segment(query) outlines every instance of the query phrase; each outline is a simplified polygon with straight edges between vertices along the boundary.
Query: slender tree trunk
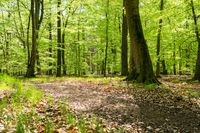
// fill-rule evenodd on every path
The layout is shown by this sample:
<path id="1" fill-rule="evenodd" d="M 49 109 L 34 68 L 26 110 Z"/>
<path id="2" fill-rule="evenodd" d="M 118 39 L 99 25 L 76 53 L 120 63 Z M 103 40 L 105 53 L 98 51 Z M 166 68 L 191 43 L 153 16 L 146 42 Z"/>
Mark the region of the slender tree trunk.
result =
<path id="1" fill-rule="evenodd" d="M 38 47 L 37 46 L 36 54 L 36 58 L 37 70 L 37 74 L 39 74 L 40 76 L 41 72 L 40 59 Z M 38 38 L 37 39 L 38 41 Z M 37 44 L 38 44 L 38 43 L 37 42 Z"/>
<path id="2" fill-rule="evenodd" d="M 52 33 L 52 24 L 50 19 L 49 26 L 49 57 L 52 58 L 52 40 L 53 42 Z M 48 72 L 49 75 L 52 75 L 53 74 L 52 67 L 52 61 L 50 61 L 49 64 L 49 68 L 50 68 Z"/>
<path id="3" fill-rule="evenodd" d="M 25 39 L 24 41 L 25 37 L 24 29 L 22 19 L 20 8 L 20 4 L 19 0 L 17 0 L 18 16 L 19 16 L 20 26 L 20 32 L 22 37 L 22 41 L 25 49 L 26 45 L 25 47 L 26 43 L 25 45 Z"/>
<path id="4" fill-rule="evenodd" d="M 165 60 L 163 58 L 162 63 L 163 70 L 162 74 L 167 75 L 168 72 L 167 72 Z"/>
<path id="5" fill-rule="evenodd" d="M 80 63 L 81 65 L 80 61 L 81 62 L 80 58 L 81 59 L 80 55 L 81 57 L 80 52 L 81 52 L 80 47 L 80 42 L 79 44 L 80 38 L 80 21 L 79 19 L 78 26 L 78 33 L 77 37 L 78 41 L 77 46 L 78 44 L 77 48 L 77 52 L 78 56 L 77 54 L 78 61 L 77 59 L 78 63 L 77 61 L 78 67 L 78 76 L 80 76 L 81 72 L 81 68 Z"/>
<path id="6" fill-rule="evenodd" d="M 198 26 L 197 17 L 195 12 L 194 3 L 193 5 L 193 0 L 191 0 L 191 4 L 190 2 L 191 5 L 193 18 L 195 27 L 195 32 L 198 45 L 198 50 L 196 64 L 196 68 L 195 73 L 193 79 L 195 80 L 199 80 L 200 82 L 200 39 Z"/>
<path id="7" fill-rule="evenodd" d="M 155 76 L 153 72 L 152 62 L 151 61 L 148 49 L 144 36 L 141 22 L 139 12 L 139 0 L 126 0 L 125 3 L 125 7 L 127 16 L 128 28 L 129 26 L 130 40 L 131 44 L 130 45 L 130 72 L 128 77 L 126 78 L 129 80 L 136 80 L 137 82 L 148 83 L 158 83 L 158 81 Z"/>
<path id="8" fill-rule="evenodd" d="M 182 49 L 180 44 L 179 47 L 179 75 L 182 75 Z"/>
<path id="9" fill-rule="evenodd" d="M 53 42 L 52 33 L 52 8 L 51 3 L 52 5 L 52 0 L 49 0 L 50 6 L 49 22 L 49 50 L 48 48 L 49 53 L 49 57 L 51 60 L 52 56 L 52 40 Z M 50 68 L 48 72 L 49 75 L 52 75 L 53 74 L 52 67 L 53 63 L 52 65 L 52 61 L 50 61 L 49 64 L 49 68 Z"/>
<path id="10" fill-rule="evenodd" d="M 122 38 L 121 53 L 121 75 L 123 76 L 127 76 L 128 74 L 128 40 L 127 42 L 128 32 L 127 20 L 126 18 L 125 9 L 123 9 L 123 15 L 122 30 Z M 125 0 L 123 0 L 123 5 L 124 7 Z"/>
<path id="11" fill-rule="evenodd" d="M 65 30 L 68 24 L 69 17 L 70 17 L 68 13 L 66 20 L 65 19 L 65 23 L 63 20 L 62 38 L 62 45 L 61 43 L 62 47 L 61 45 L 62 49 L 61 52 L 61 56 L 62 64 L 61 62 L 63 69 L 63 75 L 67 75 L 67 67 L 65 59 L 65 37 L 66 33 L 65 35 Z M 74 10 L 72 10 L 71 14 L 73 15 L 77 9 L 76 7 Z M 72 4 L 73 1 L 72 0 L 70 4 Z"/>
<path id="12" fill-rule="evenodd" d="M 62 61 L 63 71 L 63 75 L 67 75 L 66 70 L 65 56 L 65 33 L 63 32 L 65 32 L 63 29 L 62 38 L 62 52 L 61 50 L 62 54 Z"/>
<path id="13" fill-rule="evenodd" d="M 27 51 L 28 60 L 27 63 L 28 65 L 30 61 L 30 55 L 31 57 L 30 53 L 30 49 L 29 38 L 30 27 L 31 19 L 31 12 L 30 12 L 28 20 L 28 24 L 27 28 L 26 37 Z"/>
<path id="14" fill-rule="evenodd" d="M 104 77 L 106 77 L 107 63 L 108 47 L 109 37 L 108 33 L 109 27 L 109 17 L 108 19 L 109 11 L 109 0 L 107 0 L 106 7 L 106 43 L 105 54 L 104 67 Z"/>
<path id="15" fill-rule="evenodd" d="M 36 16 L 37 22 L 36 20 L 37 24 L 36 27 L 37 25 L 37 37 L 36 35 L 37 39 L 35 40 L 37 40 L 36 55 L 37 70 L 38 74 L 41 74 L 41 72 L 40 60 L 38 46 L 39 42 L 38 44 L 39 36 L 39 32 L 42 21 L 43 20 L 44 6 L 43 0 L 37 0 Z"/>
<path id="16" fill-rule="evenodd" d="M 61 31 L 61 9 L 60 11 L 61 0 L 58 0 L 57 7 L 58 12 L 57 13 L 57 75 L 55 76 L 60 77 L 61 77 L 61 63 L 62 58 L 61 55 L 62 57 L 61 53 L 62 55 L 61 47 L 62 49 L 61 42 L 62 44 Z"/>
<path id="17" fill-rule="evenodd" d="M 31 8 L 32 24 L 32 47 L 30 61 L 28 64 L 28 67 L 26 75 L 28 77 L 34 77 L 35 75 L 35 69 L 36 53 L 36 10 L 35 12 L 36 8 L 36 0 L 31 0 Z"/>
<path id="18" fill-rule="evenodd" d="M 176 44 L 174 39 L 173 50 L 173 74 L 176 75 Z"/>
<path id="19" fill-rule="evenodd" d="M 162 17 L 159 21 L 159 24 L 157 38 L 157 57 L 156 72 L 156 76 L 159 77 L 160 77 L 160 42 L 161 38 L 162 26 L 163 20 Z M 162 12 L 164 5 L 164 0 L 161 0 L 160 3 L 160 11 Z"/>

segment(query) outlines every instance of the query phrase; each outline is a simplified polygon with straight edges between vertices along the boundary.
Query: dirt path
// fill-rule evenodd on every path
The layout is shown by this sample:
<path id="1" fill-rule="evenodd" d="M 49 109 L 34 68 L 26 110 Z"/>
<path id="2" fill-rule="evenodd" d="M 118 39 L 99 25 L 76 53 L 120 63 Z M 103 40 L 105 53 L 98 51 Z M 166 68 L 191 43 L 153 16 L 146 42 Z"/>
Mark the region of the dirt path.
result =
<path id="1" fill-rule="evenodd" d="M 85 115 L 94 114 L 100 118 L 107 123 L 110 127 L 114 127 L 118 126 L 126 128 L 126 132 L 159 132 L 163 133 L 168 132 L 187 132 L 196 133 L 200 132 L 200 108 L 195 106 L 195 110 L 189 108 L 191 107 L 184 106 L 180 106 L 186 103 L 184 99 L 177 100 L 176 96 L 168 95 L 166 96 L 159 92 L 155 93 L 159 95 L 155 96 L 153 93 L 149 93 L 139 92 L 135 91 L 129 92 L 125 89 L 120 89 L 111 83 L 107 84 L 95 83 L 87 81 L 73 80 L 67 80 L 65 81 L 54 81 L 43 83 L 34 83 L 42 90 L 48 95 L 50 95 L 57 99 L 67 99 L 71 108 L 78 114 L 87 114 Z"/>

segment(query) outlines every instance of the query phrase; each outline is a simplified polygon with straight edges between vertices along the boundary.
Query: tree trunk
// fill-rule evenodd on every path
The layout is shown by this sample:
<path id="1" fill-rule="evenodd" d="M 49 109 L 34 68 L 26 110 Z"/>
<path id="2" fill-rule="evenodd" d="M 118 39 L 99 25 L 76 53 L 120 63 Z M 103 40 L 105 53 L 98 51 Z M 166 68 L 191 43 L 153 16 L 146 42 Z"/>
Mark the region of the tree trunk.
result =
<path id="1" fill-rule="evenodd" d="M 52 58 L 52 40 L 53 42 L 52 33 L 52 8 L 51 3 L 52 5 L 52 0 L 49 0 L 50 7 L 49 22 L 49 49 L 48 50 L 49 54 L 49 58 Z M 52 69 L 52 61 L 49 62 L 49 68 L 51 69 L 48 70 L 48 74 L 51 75 L 53 74 Z"/>
<path id="2" fill-rule="evenodd" d="M 166 68 L 166 64 L 164 59 L 163 58 L 162 63 L 163 70 L 162 74 L 167 75 L 168 73 Z"/>
<path id="3" fill-rule="evenodd" d="M 27 49 L 27 53 L 28 59 L 27 64 L 29 64 L 30 60 L 30 50 L 29 37 L 29 31 L 30 33 L 29 29 L 30 30 L 31 16 L 31 10 L 30 12 L 28 20 L 28 23 L 26 35 L 26 39 Z"/>
<path id="4" fill-rule="evenodd" d="M 29 61 L 27 70 L 26 75 L 28 77 L 34 77 L 35 75 L 35 64 L 37 56 L 37 48 L 39 32 L 40 27 L 43 17 L 43 0 L 31 0 L 31 7 L 32 23 L 32 47 L 30 61 Z"/>
<path id="5" fill-rule="evenodd" d="M 173 74 L 176 75 L 176 44 L 174 39 L 174 41 L 173 48 L 174 46 L 173 51 Z"/>
<path id="6" fill-rule="evenodd" d="M 159 21 L 159 25 L 157 37 L 157 57 L 156 72 L 156 76 L 159 77 L 160 77 L 160 41 L 161 39 L 162 25 L 163 22 L 162 17 Z M 164 0 L 161 0 L 160 3 L 160 11 L 162 12 L 164 4 L 164 1 L 163 3 Z"/>
<path id="7" fill-rule="evenodd" d="M 107 0 L 106 9 L 106 45 L 105 54 L 104 67 L 104 77 L 106 77 L 107 64 L 107 60 L 108 48 L 108 44 L 109 40 L 108 35 L 109 37 L 108 32 L 109 28 L 108 30 L 109 26 L 109 20 L 108 16 L 109 12 L 109 0 Z"/>
<path id="8" fill-rule="evenodd" d="M 58 0 L 57 7 L 58 12 L 57 13 L 57 75 L 55 76 L 60 77 L 61 77 L 61 61 L 62 63 L 61 58 L 62 60 L 61 55 L 61 45 L 62 41 L 61 38 L 62 40 L 61 35 L 61 9 L 60 11 L 61 0 Z"/>
<path id="9" fill-rule="evenodd" d="M 63 75 L 66 75 L 67 74 L 66 71 L 65 56 L 65 33 L 63 32 L 65 32 L 63 29 L 62 38 L 62 52 L 61 50 L 62 54 L 62 61 L 63 71 Z"/>
<path id="10" fill-rule="evenodd" d="M 39 74 L 40 76 L 41 72 L 40 60 L 38 48 L 37 46 L 36 55 L 36 60 L 37 68 L 36 66 L 37 70 L 37 74 Z M 38 41 L 38 36 L 37 39 Z M 37 44 L 38 44 L 38 43 L 37 42 Z"/>
<path id="11" fill-rule="evenodd" d="M 180 44 L 179 47 L 179 75 L 182 75 L 182 49 Z"/>
<path id="12" fill-rule="evenodd" d="M 195 32 L 198 45 L 198 50 L 196 64 L 196 68 L 195 73 L 193 79 L 195 80 L 199 80 L 200 82 L 200 40 L 198 26 L 197 17 L 195 12 L 194 3 L 193 5 L 193 0 L 191 0 L 191 5 L 193 18 L 195 27 Z"/>
<path id="13" fill-rule="evenodd" d="M 80 42 L 79 44 L 80 38 L 80 18 L 78 21 L 78 29 L 77 40 L 78 42 L 76 47 L 77 49 L 77 65 L 78 69 L 77 70 L 78 74 L 77 72 L 78 76 L 80 76 L 81 72 L 81 59 L 80 55 L 81 57 L 80 51 L 81 53 L 80 46 Z"/>
<path id="14" fill-rule="evenodd" d="M 128 54 L 127 56 L 128 50 L 128 43 L 127 39 L 128 33 L 128 29 L 126 17 L 125 11 L 124 10 L 126 9 L 123 9 L 123 16 L 122 31 L 122 38 L 121 53 L 121 75 L 123 76 L 127 76 L 128 74 Z M 125 3 L 125 0 L 123 0 L 123 7 Z"/>
<path id="15" fill-rule="evenodd" d="M 37 3 L 36 5 L 36 0 L 31 0 L 31 9 L 32 25 L 32 47 L 30 61 L 28 64 L 27 72 L 26 73 L 26 77 L 35 77 L 35 69 L 36 53 L 36 41 L 37 43 L 36 38 L 37 35 L 36 31 L 37 33 L 36 28 L 36 13 L 35 9 L 36 11 L 36 7 Z"/>
<path id="16" fill-rule="evenodd" d="M 52 58 L 52 40 L 53 42 L 52 33 L 52 25 L 51 20 L 50 18 L 49 27 L 49 57 Z M 50 70 L 49 68 L 48 74 L 51 75 L 53 74 L 52 70 L 51 66 L 52 68 L 52 61 L 50 61 L 49 64 Z"/>
<path id="17" fill-rule="evenodd" d="M 129 80 L 134 80 L 138 82 L 144 83 L 158 83 L 158 81 L 155 76 L 153 72 L 152 62 L 151 61 L 148 49 L 144 36 L 141 22 L 139 12 L 139 0 L 126 0 L 125 2 L 125 6 L 127 17 L 128 26 L 130 35 L 130 72 L 127 78 Z"/>

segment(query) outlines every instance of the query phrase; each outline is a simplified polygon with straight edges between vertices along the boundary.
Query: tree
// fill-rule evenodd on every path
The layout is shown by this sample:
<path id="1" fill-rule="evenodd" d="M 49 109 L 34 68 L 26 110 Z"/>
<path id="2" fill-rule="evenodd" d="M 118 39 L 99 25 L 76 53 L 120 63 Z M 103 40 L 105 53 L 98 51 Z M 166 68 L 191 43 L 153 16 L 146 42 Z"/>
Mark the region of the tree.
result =
<path id="1" fill-rule="evenodd" d="M 62 38 L 61 33 L 61 10 L 60 8 L 61 4 L 61 0 L 58 0 L 57 7 L 57 11 L 58 9 L 57 14 L 57 72 L 56 76 L 59 77 L 61 76 L 61 66 L 62 60 L 61 62 L 62 58 L 62 54 L 61 51 L 62 47 L 61 42 L 62 44 L 62 40 L 61 36 Z"/>
<path id="2" fill-rule="evenodd" d="M 125 6 L 127 18 L 128 25 L 130 37 L 130 65 L 129 63 L 130 67 L 129 74 L 127 79 L 130 80 L 135 80 L 138 82 L 145 83 L 143 82 L 150 83 L 158 83 L 158 82 L 153 72 L 152 62 L 151 61 L 148 49 L 144 36 L 141 22 L 140 18 L 139 9 L 139 0 L 126 0 L 125 2 Z"/>
<path id="3" fill-rule="evenodd" d="M 27 67 L 26 77 L 34 77 L 35 75 L 35 64 L 37 56 L 37 51 L 38 39 L 40 26 L 42 22 L 43 16 L 43 0 L 31 0 L 31 8 L 32 24 L 32 47 L 30 59 L 28 63 L 28 69 Z"/>
<path id="4" fill-rule="evenodd" d="M 53 42 L 52 33 L 52 8 L 51 3 L 52 5 L 52 0 L 49 0 L 50 6 L 49 21 L 48 27 L 49 29 L 49 47 L 48 52 L 49 50 L 49 57 L 52 58 L 52 40 Z M 52 75 L 53 74 L 52 70 L 51 66 L 52 68 L 52 61 L 50 61 L 49 64 L 49 68 L 50 68 L 48 72 L 49 75 Z"/>
<path id="5" fill-rule="evenodd" d="M 157 37 L 157 57 L 156 72 L 156 76 L 159 77 L 160 75 L 160 42 L 161 38 L 162 26 L 163 20 L 161 17 L 159 20 L 159 25 Z M 160 11 L 162 12 L 164 5 L 164 0 L 161 0 L 160 3 Z"/>
<path id="6" fill-rule="evenodd" d="M 128 72 L 128 56 L 127 58 L 128 54 L 127 55 L 128 51 L 128 41 L 127 43 L 128 31 L 127 22 L 126 18 L 125 9 L 123 9 L 123 16 L 122 20 L 123 18 L 122 27 L 122 38 L 121 53 L 121 75 L 123 76 L 127 76 Z M 123 0 L 123 8 L 124 6 L 125 0 Z"/>
<path id="7" fill-rule="evenodd" d="M 200 39 L 198 25 L 197 18 L 193 2 L 193 0 L 191 0 L 190 6 L 191 6 L 192 13 L 194 22 L 195 30 L 196 38 L 198 45 L 198 50 L 196 64 L 196 68 L 195 73 L 193 79 L 195 80 L 199 80 L 200 82 Z"/>
<path id="8" fill-rule="evenodd" d="M 103 68 L 104 72 L 103 70 L 104 78 L 106 76 L 107 64 L 108 50 L 109 36 L 109 0 L 107 0 L 106 5 L 106 14 L 105 12 L 106 18 L 106 44 L 105 53 L 104 66 L 104 70 Z"/>

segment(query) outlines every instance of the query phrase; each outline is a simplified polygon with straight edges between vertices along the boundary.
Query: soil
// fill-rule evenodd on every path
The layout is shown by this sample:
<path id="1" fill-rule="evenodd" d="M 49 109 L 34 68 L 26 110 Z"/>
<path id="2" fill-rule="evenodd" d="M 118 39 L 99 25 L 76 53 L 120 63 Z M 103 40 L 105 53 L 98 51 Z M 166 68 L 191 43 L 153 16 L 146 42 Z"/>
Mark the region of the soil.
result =
<path id="1" fill-rule="evenodd" d="M 188 77 L 177 77 L 171 76 L 169 77 L 164 77 L 159 80 L 164 84 L 159 86 L 155 89 L 144 89 L 144 86 L 135 86 L 124 81 L 118 81 L 110 79 L 110 83 L 88 81 L 67 79 L 65 80 L 60 80 L 44 82 L 34 82 L 35 85 L 45 92 L 46 95 L 51 95 L 53 98 L 61 100 L 67 100 L 70 106 L 75 112 L 77 115 L 82 114 L 89 116 L 93 114 L 101 120 L 110 128 L 116 128 L 123 127 L 127 133 L 141 132 L 174 133 L 196 133 L 200 132 L 200 102 L 199 98 L 192 98 L 184 94 L 185 90 L 189 88 L 197 90 L 200 90 L 200 83 L 190 83 L 185 81 Z M 180 82 L 176 83 L 172 83 L 173 81 L 179 79 Z M 167 88 L 169 89 L 162 89 Z"/>

